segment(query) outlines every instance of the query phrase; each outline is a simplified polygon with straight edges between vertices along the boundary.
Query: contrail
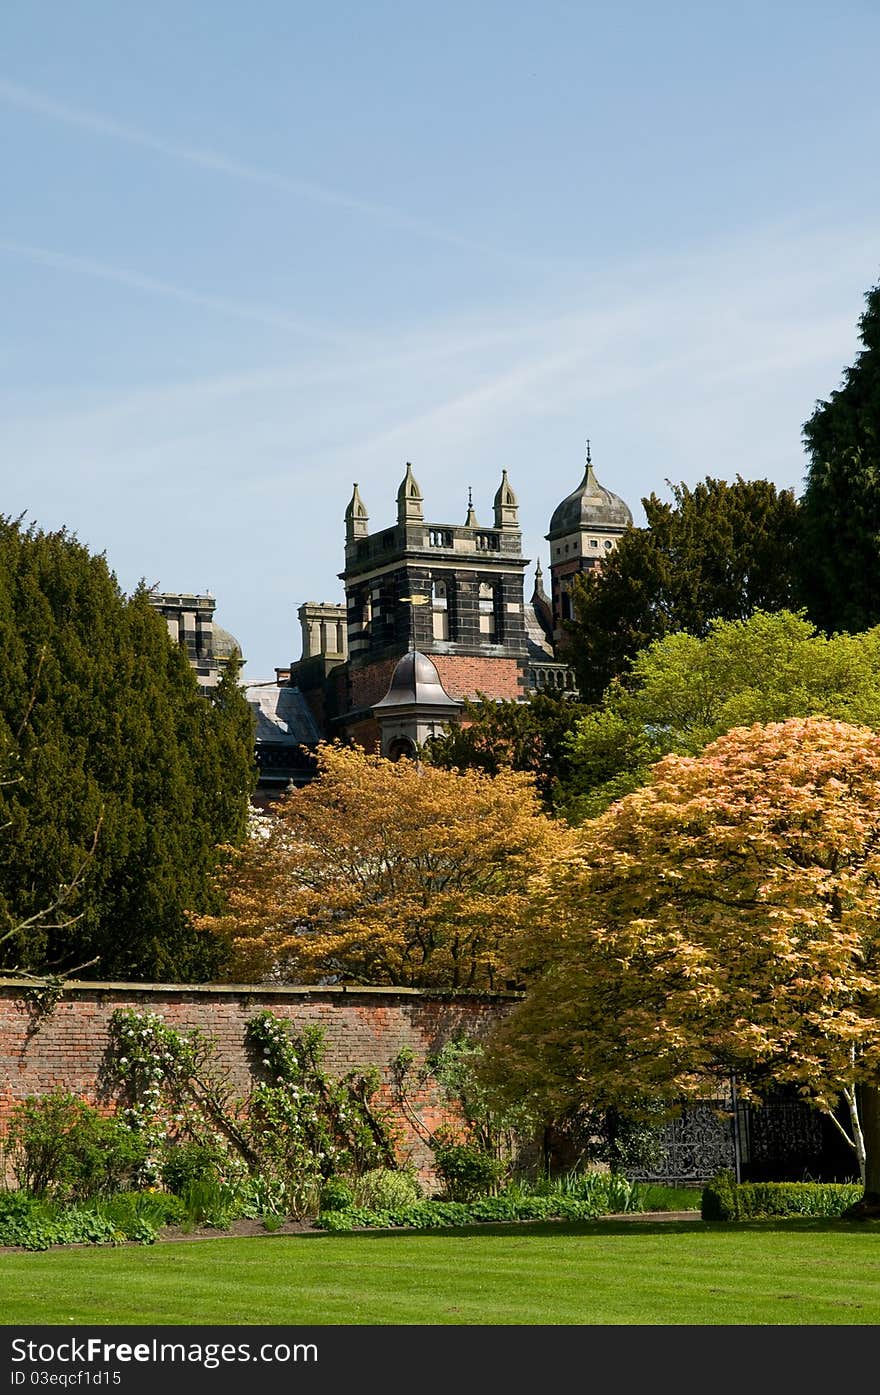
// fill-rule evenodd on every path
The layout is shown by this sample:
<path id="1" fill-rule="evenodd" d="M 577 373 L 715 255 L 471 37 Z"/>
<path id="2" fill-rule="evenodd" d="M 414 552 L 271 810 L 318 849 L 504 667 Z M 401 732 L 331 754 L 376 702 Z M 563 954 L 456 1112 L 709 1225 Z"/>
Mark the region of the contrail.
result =
<path id="1" fill-rule="evenodd" d="M 68 106 L 44 94 L 0 78 L 0 99 L 8 104 L 61 123 L 86 130 L 161 154 L 169 158 L 240 180 L 279 190 L 310 201 L 359 213 L 425 238 L 510 261 L 521 260 L 515 256 L 459 235 L 385 205 L 360 199 L 344 192 L 234 160 L 216 152 L 167 141 L 99 114 Z"/>
<path id="2" fill-rule="evenodd" d="M 340 346 L 362 350 L 367 341 L 353 334 L 333 331 L 306 321 L 277 314 L 269 310 L 220 297 L 201 294 L 131 270 L 33 245 L 0 239 L 0 253 L 22 257 L 40 264 L 74 272 L 222 313 L 233 317 L 282 329 Z"/>

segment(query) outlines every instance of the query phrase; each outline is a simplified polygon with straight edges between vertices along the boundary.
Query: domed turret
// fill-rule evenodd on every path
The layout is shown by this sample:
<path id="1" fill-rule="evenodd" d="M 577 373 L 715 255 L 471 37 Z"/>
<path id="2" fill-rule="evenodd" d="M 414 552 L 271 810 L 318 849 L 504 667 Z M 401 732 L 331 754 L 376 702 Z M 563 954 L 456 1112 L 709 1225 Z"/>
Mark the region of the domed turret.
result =
<path id="1" fill-rule="evenodd" d="M 241 661 L 242 651 L 239 642 L 230 632 L 219 626 L 214 622 L 213 627 L 213 649 L 214 657 L 221 663 L 227 662 L 234 657 Z"/>
<path id="2" fill-rule="evenodd" d="M 387 693 L 374 707 L 373 711 L 417 705 L 457 711 L 461 705 L 446 693 L 435 664 L 425 653 L 413 650 L 404 655 L 395 667 Z"/>
<path id="3" fill-rule="evenodd" d="M 585 473 L 580 485 L 556 507 L 551 518 L 547 538 L 550 542 L 582 530 L 592 530 L 602 534 L 621 533 L 633 523 L 631 511 L 624 501 L 616 494 L 599 484 L 592 467 L 591 457 L 588 443 Z"/>
<path id="4" fill-rule="evenodd" d="M 387 693 L 372 709 L 379 725 L 382 754 L 394 759 L 404 756 L 415 756 L 425 741 L 437 736 L 459 717 L 462 704 L 445 691 L 437 668 L 428 655 L 412 649 L 400 659 L 395 667 Z"/>
<path id="5" fill-rule="evenodd" d="M 593 471 L 588 440 L 584 476 L 578 488 L 558 505 L 551 518 L 547 539 L 550 543 L 553 626 L 554 644 L 558 645 L 564 641 L 564 623 L 573 618 L 572 588 L 576 575 L 599 568 L 633 521 L 629 507 L 618 495 L 599 484 Z"/>

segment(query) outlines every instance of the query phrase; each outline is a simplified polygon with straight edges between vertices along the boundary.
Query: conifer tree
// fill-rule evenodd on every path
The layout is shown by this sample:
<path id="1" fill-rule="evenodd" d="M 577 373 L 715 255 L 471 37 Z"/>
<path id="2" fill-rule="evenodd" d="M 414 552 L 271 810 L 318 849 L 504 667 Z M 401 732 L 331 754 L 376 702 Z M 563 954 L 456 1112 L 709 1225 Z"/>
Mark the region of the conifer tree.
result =
<path id="1" fill-rule="evenodd" d="M 866 294 L 866 308 L 859 321 L 859 336 L 863 346 L 853 365 L 844 371 L 842 386 L 825 401 L 820 401 L 803 429 L 809 462 L 801 504 L 801 537 L 798 560 L 804 601 L 813 620 L 826 631 L 862 631 L 880 623 L 880 283 Z"/>
<path id="2" fill-rule="evenodd" d="M 0 517 L 0 812 L 0 965 L 7 969 L 59 972 L 88 963 L 90 976 L 196 981 L 214 975 L 219 965 L 218 942 L 192 928 L 189 913 L 213 907 L 212 878 L 219 844 L 236 843 L 244 836 L 254 773 L 250 712 L 232 673 L 219 685 L 215 703 L 204 698 L 184 653 L 169 641 L 167 630 L 142 585 L 127 599 L 102 556 L 94 556 L 65 529 L 52 534 Z M 77 897 L 67 897 L 60 917 L 44 913 L 73 882 Z"/>

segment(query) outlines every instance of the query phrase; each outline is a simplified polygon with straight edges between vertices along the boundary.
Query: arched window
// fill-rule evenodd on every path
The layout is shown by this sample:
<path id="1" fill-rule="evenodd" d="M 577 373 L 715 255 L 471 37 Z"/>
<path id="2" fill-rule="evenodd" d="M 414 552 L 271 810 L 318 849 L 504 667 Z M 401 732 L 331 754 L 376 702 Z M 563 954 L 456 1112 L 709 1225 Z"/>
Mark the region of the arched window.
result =
<path id="1" fill-rule="evenodd" d="M 388 759 L 395 762 L 401 759 L 412 759 L 416 757 L 417 751 L 415 742 L 407 737 L 396 737 L 390 742 L 388 750 Z"/>

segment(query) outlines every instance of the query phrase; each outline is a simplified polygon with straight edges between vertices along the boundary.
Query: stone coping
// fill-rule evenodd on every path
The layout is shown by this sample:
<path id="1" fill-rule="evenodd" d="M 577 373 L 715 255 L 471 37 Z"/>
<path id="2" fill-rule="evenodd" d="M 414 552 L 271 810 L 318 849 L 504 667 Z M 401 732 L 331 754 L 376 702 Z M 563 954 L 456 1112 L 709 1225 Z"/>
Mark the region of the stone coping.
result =
<path id="1" fill-rule="evenodd" d="M 295 985 L 152 982 L 71 980 L 63 980 L 62 993 L 110 992 L 138 994 L 187 994 L 248 996 L 304 997 L 316 995 L 403 997 L 475 1001 L 480 1000 L 520 1000 L 523 996 L 522 992 L 508 990 L 490 991 L 453 990 L 363 985 Z M 55 979 L 0 977 L 0 989 L 28 990 L 56 983 Z"/>

